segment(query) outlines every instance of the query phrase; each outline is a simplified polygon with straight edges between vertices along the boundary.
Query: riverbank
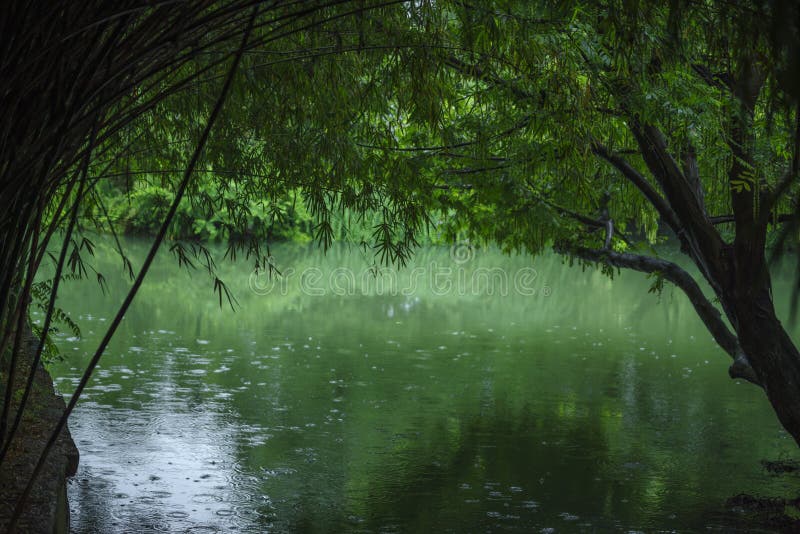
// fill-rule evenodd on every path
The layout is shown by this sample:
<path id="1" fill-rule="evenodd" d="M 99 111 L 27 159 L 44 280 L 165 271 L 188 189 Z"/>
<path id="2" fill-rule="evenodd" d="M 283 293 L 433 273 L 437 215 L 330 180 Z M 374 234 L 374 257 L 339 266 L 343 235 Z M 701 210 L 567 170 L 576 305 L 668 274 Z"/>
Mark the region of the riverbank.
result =
<path id="1" fill-rule="evenodd" d="M 0 468 L 0 532 L 6 532 L 15 505 L 25 486 L 43 448 L 65 407 L 64 399 L 55 392 L 50 374 L 40 364 L 36 371 L 34 384 L 29 402 L 16 437 L 7 457 Z M 67 503 L 66 482 L 77 470 L 79 453 L 66 427 L 50 455 L 32 493 L 23 515 L 17 526 L 18 532 L 55 533 L 69 533 L 69 508 Z M 15 400 L 19 400 L 31 364 L 37 341 L 28 331 L 21 356 L 21 371 L 15 381 Z M 12 415 L 16 410 L 16 405 L 12 404 Z"/>

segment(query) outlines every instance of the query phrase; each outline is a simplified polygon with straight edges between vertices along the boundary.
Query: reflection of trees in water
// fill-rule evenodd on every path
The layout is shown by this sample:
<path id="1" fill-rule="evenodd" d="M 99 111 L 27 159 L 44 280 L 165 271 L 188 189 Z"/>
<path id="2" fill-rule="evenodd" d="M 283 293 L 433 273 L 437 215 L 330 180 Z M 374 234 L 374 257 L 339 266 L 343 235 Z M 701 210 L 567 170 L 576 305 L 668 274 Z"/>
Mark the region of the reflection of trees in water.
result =
<path id="1" fill-rule="evenodd" d="M 437 313 L 436 325 L 449 325 L 456 329 L 465 324 L 483 322 L 501 326 L 515 324 L 537 331 L 556 325 L 590 330 L 603 328 L 611 338 L 628 335 L 622 330 L 627 327 L 641 337 L 685 339 L 694 334 L 707 340 L 708 336 L 684 296 L 667 287 L 661 299 L 647 293 L 649 281 L 637 273 L 621 273 L 625 283 L 615 283 L 596 271 L 566 266 L 559 257 L 548 255 L 532 259 L 525 256 L 505 256 L 494 250 L 478 250 L 468 262 L 455 265 L 446 247 L 420 249 L 412 264 L 398 270 L 400 285 L 407 284 L 413 268 L 437 264 L 464 269 L 469 280 L 476 270 L 501 268 L 510 273 L 533 267 L 537 274 L 532 286 L 539 291 L 533 295 L 519 295 L 512 289 L 507 296 L 479 294 L 459 294 L 434 295 L 424 281 L 413 295 L 355 295 L 318 297 L 308 295 L 296 288 L 288 294 L 254 294 L 248 286 L 251 265 L 244 262 L 220 264 L 220 275 L 234 291 L 241 304 L 238 313 L 219 308 L 208 279 L 200 270 L 189 274 L 177 268 L 173 258 L 163 252 L 122 325 L 122 337 L 147 329 L 161 328 L 212 340 L 212 347 L 221 348 L 224 344 L 215 340 L 230 338 L 234 329 L 244 336 L 256 335 L 261 331 L 275 332 L 288 328 L 297 330 L 284 319 L 287 314 L 300 313 L 308 332 L 320 331 L 341 321 L 362 328 L 365 318 L 373 325 L 382 319 L 412 321 L 422 313 L 430 328 L 430 317 Z M 308 267 L 316 267 L 326 274 L 343 267 L 357 273 L 369 268 L 369 263 L 358 247 L 336 246 L 324 256 L 316 247 L 276 247 L 275 254 L 281 265 L 299 272 Z M 110 296 L 103 298 L 92 294 L 93 282 L 85 282 L 85 291 L 72 289 L 69 294 L 81 297 L 68 302 L 70 309 L 87 309 L 90 303 L 95 313 L 101 308 L 110 316 L 127 284 L 112 250 L 99 246 L 96 261 L 98 269 L 106 274 L 111 286 Z M 332 323 L 330 314 L 336 314 L 337 321 Z M 546 287 L 550 292 L 548 297 L 541 291 Z M 414 327 L 426 327 L 418 320 Z"/>
<path id="2" fill-rule="evenodd" d="M 477 271 L 499 269 L 507 272 L 510 289 L 507 296 L 452 292 L 442 295 L 433 294 L 425 276 L 415 285 L 419 288 L 411 295 L 393 294 L 370 299 L 361 294 L 361 287 L 352 295 L 336 296 L 327 285 L 329 275 L 340 268 L 354 272 L 359 285 L 363 273 L 370 269 L 372 258 L 355 246 L 340 244 L 324 254 L 315 246 L 276 246 L 273 251 L 280 268 L 295 270 L 289 294 L 281 295 L 278 289 L 266 295 L 254 294 L 248 285 L 252 267 L 247 261 L 220 263 L 219 273 L 232 289 L 242 305 L 233 322 L 252 329 L 263 328 L 265 316 L 276 316 L 288 311 L 307 313 L 314 320 L 321 300 L 334 301 L 354 300 L 374 310 L 369 300 L 393 303 L 395 312 L 406 312 L 419 306 L 419 302 L 428 302 L 445 314 L 457 314 L 466 307 L 484 311 L 486 317 L 497 318 L 499 323 L 525 323 L 534 328 L 564 321 L 584 327 L 611 325 L 628 326 L 639 332 L 670 332 L 672 337 L 695 335 L 709 338 L 685 297 L 667 284 L 660 299 L 647 291 L 652 281 L 639 273 L 627 272 L 615 274 L 625 283 L 615 283 L 601 273 L 575 265 L 570 267 L 558 256 L 546 255 L 535 258 L 503 255 L 494 249 L 477 249 L 467 262 L 455 263 L 447 247 L 421 248 L 407 267 L 392 267 L 401 288 L 410 287 L 413 269 L 422 267 L 429 276 L 431 265 L 463 270 L 467 280 L 473 280 Z M 180 269 L 169 253 L 163 250 L 126 321 L 154 325 L 204 335 L 217 327 L 228 328 L 231 322 L 229 309 L 220 310 L 210 282 L 201 270 L 189 272 Z M 120 296 L 128 285 L 113 249 L 98 238 L 95 265 L 107 278 L 111 287 L 110 296 L 103 298 L 96 295 L 94 281 L 83 282 L 83 290 L 74 286 L 67 293 L 80 296 L 83 302 L 69 302 L 78 310 L 85 308 L 91 298 L 93 308 L 105 308 L 108 316 L 116 307 Z M 313 297 L 299 290 L 298 274 L 308 267 L 318 268 L 325 276 L 318 284 L 330 298 Z M 532 283 L 535 295 L 519 295 L 513 288 L 513 274 L 525 268 L 534 268 L 537 276 Z M 791 271 L 774 278 L 778 289 L 790 283 Z M 134 259 L 143 244 L 135 240 L 125 241 Z M 786 300 L 787 292 L 776 290 L 776 298 Z M 549 296 L 543 294 L 546 286 Z"/>
<path id="3" fill-rule="evenodd" d="M 423 531 L 447 525 L 466 530 L 497 525 L 497 519 L 491 512 L 517 517 L 508 522 L 516 526 L 541 524 L 543 514 L 549 521 L 559 513 L 579 509 L 583 513 L 589 512 L 584 503 L 572 507 L 570 501 L 578 497 L 579 490 L 602 503 L 595 479 L 601 468 L 605 447 L 603 433 L 596 418 L 572 418 L 552 414 L 534 413 L 525 407 L 518 412 L 498 402 L 490 415 L 460 417 L 454 424 L 443 422 L 427 432 L 425 438 L 412 444 L 406 454 L 416 460 L 404 470 L 395 463 L 390 463 L 386 472 L 381 472 L 382 465 L 368 477 L 369 506 L 363 509 L 367 525 L 377 530 L 392 517 L 410 531 Z M 580 458 L 548 443 L 554 438 L 570 447 L 578 447 L 587 452 Z M 478 500 L 480 504 L 464 504 L 470 500 Z"/>
<path id="4" fill-rule="evenodd" d="M 520 368 L 521 384 L 513 384 L 512 369 L 496 369 L 501 382 L 488 389 L 480 381 L 465 392 L 456 387 L 466 379 L 455 366 L 450 371 L 452 386 L 442 383 L 442 396 L 455 400 L 421 413 L 413 402 L 399 400 L 392 410 L 375 412 L 362 402 L 370 398 L 402 399 L 402 383 L 380 383 L 348 398 L 341 406 L 348 415 L 342 428 L 331 432 L 331 439 L 342 441 L 339 447 L 320 446 L 318 462 L 303 466 L 290 478 L 264 488 L 265 493 L 290 494 L 276 514 L 290 525 L 345 525 L 356 517 L 371 529 L 396 523 L 412 531 L 423 531 L 441 524 L 469 526 L 493 523 L 485 514 L 493 509 L 491 491 L 500 491 L 515 508 L 522 521 L 540 525 L 543 518 L 556 520 L 559 513 L 579 511 L 612 528 L 611 517 L 635 528 L 657 518 L 664 525 L 671 513 L 681 512 L 680 525 L 703 526 L 706 503 L 714 508 L 742 483 L 715 480 L 721 469 L 711 459 L 730 453 L 719 448 L 737 438 L 736 417 L 713 400 L 713 390 L 700 383 L 676 395 L 674 382 L 659 380 L 659 369 L 637 368 L 637 373 L 625 374 L 624 369 L 639 365 L 629 360 L 603 374 L 563 373 L 555 384 L 551 374 L 559 368 L 551 363 L 538 370 Z M 238 453 L 258 465 L 292 458 L 295 449 L 310 445 L 298 433 L 290 440 L 278 437 L 264 458 L 254 459 L 245 447 Z M 627 382 L 632 386 L 632 398 L 615 391 L 612 395 L 596 384 Z M 297 424 L 323 409 L 306 407 L 288 410 Z M 737 458 L 730 460 L 731 465 L 758 465 L 737 447 Z M 540 504 L 538 513 L 524 507 L 532 500 Z M 289 380 L 306 383 L 306 376 L 286 376 Z M 350 369 L 352 380 L 362 378 L 358 369 Z M 518 386 L 529 387 L 528 395 L 518 393 Z M 466 506 L 465 499 L 475 499 L 478 503 Z M 523 488 L 518 494 L 508 488 L 512 486 Z"/>
<path id="5" fill-rule="evenodd" d="M 498 404 L 491 415 L 444 419 L 428 427 L 421 435 L 400 437 L 401 447 L 393 455 L 382 456 L 382 461 L 349 462 L 346 474 L 357 488 L 341 505 L 320 508 L 315 489 L 292 495 L 298 499 L 277 514 L 291 530 L 302 527 L 313 530 L 326 526 L 355 524 L 376 531 L 395 525 L 402 531 L 421 532 L 446 527 L 464 531 L 495 527 L 503 515 L 507 525 L 522 528 L 563 524 L 564 514 L 576 513 L 593 528 L 645 528 L 668 524 L 680 528 L 706 528 L 711 514 L 717 512 L 725 501 L 725 491 L 736 491 L 735 483 L 716 493 L 720 498 L 701 498 L 708 487 L 721 482 L 702 478 L 708 475 L 694 455 L 702 452 L 690 449 L 692 458 L 674 459 L 672 455 L 635 439 L 624 455 L 612 449 L 601 408 L 573 416 L 526 407 L 515 410 Z M 735 518 L 722 515 L 713 519 L 724 524 L 735 523 Z M 719 446 L 718 441 L 710 439 L 705 443 L 707 450 Z"/>

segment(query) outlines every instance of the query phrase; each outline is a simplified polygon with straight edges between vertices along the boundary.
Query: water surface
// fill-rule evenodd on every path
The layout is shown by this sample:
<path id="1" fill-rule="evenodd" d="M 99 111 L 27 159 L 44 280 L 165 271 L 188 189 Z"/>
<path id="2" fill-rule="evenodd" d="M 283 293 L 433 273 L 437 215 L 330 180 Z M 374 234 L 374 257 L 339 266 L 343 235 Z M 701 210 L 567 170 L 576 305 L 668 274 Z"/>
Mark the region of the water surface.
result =
<path id="1" fill-rule="evenodd" d="M 680 292 L 666 289 L 660 298 L 646 291 L 653 280 L 626 271 L 612 280 L 594 271 L 564 265 L 558 257 L 508 257 L 491 250 L 427 248 L 398 275 L 369 273 L 370 260 L 356 248 L 338 247 L 324 256 L 314 247 L 283 247 L 273 250 L 284 278 L 272 284 L 265 276 L 252 276 L 247 263 L 219 266 L 240 304 L 236 313 L 221 307 L 204 272 L 185 273 L 166 252 L 156 263 L 72 417 L 69 427 L 82 454 L 79 472 L 68 488 L 75 532 L 275 532 L 664 531 L 751 529 L 724 502 L 737 493 L 796 496 L 798 478 L 766 474 L 759 461 L 796 457 L 796 446 L 780 428 L 760 389 L 727 378 L 727 361 Z M 91 281 L 68 284 L 59 302 L 84 330 L 82 339 L 58 336 L 67 360 L 53 367 L 57 388 L 68 395 L 129 285 L 111 248 L 101 243 L 95 263 L 111 284 L 105 297 Z M 144 244 L 129 240 L 135 258 L 143 258 Z"/>

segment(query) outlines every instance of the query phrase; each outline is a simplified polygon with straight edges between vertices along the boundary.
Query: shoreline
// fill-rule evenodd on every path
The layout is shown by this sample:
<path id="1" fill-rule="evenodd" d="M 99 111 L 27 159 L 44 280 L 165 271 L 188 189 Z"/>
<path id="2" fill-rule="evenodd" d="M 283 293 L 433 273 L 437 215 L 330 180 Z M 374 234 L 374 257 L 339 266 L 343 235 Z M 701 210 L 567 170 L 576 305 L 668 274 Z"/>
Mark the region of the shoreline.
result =
<path id="1" fill-rule="evenodd" d="M 0 526 L 0 532 L 5 532 L 17 501 L 53 428 L 65 409 L 63 397 L 55 392 L 51 375 L 40 362 L 36 371 L 34 383 L 25 413 L 7 457 L 0 467 Z M 50 454 L 17 526 L 17 532 L 68 533 L 70 522 L 67 498 L 67 480 L 76 473 L 80 454 L 66 426 Z M 19 358 L 19 365 L 14 390 L 23 389 L 38 340 L 27 330 Z M 11 418 L 16 411 L 16 403 L 12 402 Z"/>

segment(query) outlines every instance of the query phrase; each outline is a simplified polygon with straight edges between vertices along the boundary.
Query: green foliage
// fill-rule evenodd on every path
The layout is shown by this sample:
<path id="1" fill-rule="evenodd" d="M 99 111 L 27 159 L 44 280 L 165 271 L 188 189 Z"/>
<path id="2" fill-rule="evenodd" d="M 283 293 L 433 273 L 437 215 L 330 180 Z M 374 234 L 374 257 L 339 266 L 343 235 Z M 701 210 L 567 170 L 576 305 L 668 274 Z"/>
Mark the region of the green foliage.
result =
<path id="1" fill-rule="evenodd" d="M 53 335 L 59 332 L 60 328 L 64 328 L 77 338 L 81 338 L 81 331 L 77 323 L 60 307 L 53 306 L 51 324 L 44 338 L 45 342 L 41 356 L 42 362 L 46 365 L 56 361 L 62 361 L 63 357 L 53 339 Z M 46 315 L 50 295 L 52 288 L 53 280 L 43 280 L 32 285 L 31 290 L 32 304 Z M 39 339 L 42 334 L 42 326 L 29 319 L 34 338 Z M 76 275 L 66 275 L 65 279 L 74 279 Z"/>
<path id="2" fill-rule="evenodd" d="M 45 344 L 44 344 L 41 356 L 41 360 L 44 365 L 49 365 L 55 362 L 63 361 L 64 357 L 53 340 L 52 335 L 55 331 L 52 327 L 49 332 L 45 337 Z M 33 322 L 31 326 L 34 337 L 38 339 L 41 335 L 41 328 Z"/>
<path id="3" fill-rule="evenodd" d="M 665 280 L 664 275 L 660 272 L 648 273 L 647 277 L 653 280 L 648 290 L 649 293 L 656 294 L 660 298 L 663 292 Z"/>
<path id="4" fill-rule="evenodd" d="M 112 205 L 111 216 L 117 216 L 116 220 L 125 222 L 123 228 L 126 233 L 151 235 L 155 233 L 166 215 L 174 196 L 170 190 L 156 185 L 147 185 L 133 191 L 130 195 L 128 206 L 123 201 Z M 187 231 L 186 211 L 184 207 L 176 216 L 175 231 L 179 236 Z"/>
<path id="5" fill-rule="evenodd" d="M 237 191 L 229 189 L 219 193 L 213 180 L 203 180 L 198 189 L 205 195 L 220 195 L 220 202 L 229 204 L 233 209 L 221 211 L 213 210 L 214 204 L 184 203 L 180 207 L 172 227 L 172 236 L 176 239 L 198 239 L 204 241 L 228 240 L 239 234 L 252 233 L 263 239 L 309 241 L 312 220 L 302 202 L 297 202 L 295 198 L 283 198 L 273 204 L 268 204 L 258 199 L 253 199 L 244 204 L 234 206 L 238 197 Z M 130 193 L 118 190 L 102 192 L 102 201 L 109 206 L 110 219 L 122 233 L 133 235 L 153 235 L 161 224 L 174 198 L 173 191 L 159 185 L 150 184 L 143 180 L 137 180 Z"/>
<path id="6" fill-rule="evenodd" d="M 538 253 L 554 242 L 601 249 L 605 232 L 585 223 L 608 214 L 615 221 L 614 250 L 664 240 L 663 218 L 639 187 L 598 154 L 597 145 L 622 160 L 658 192 L 662 187 L 649 171 L 631 123 L 649 124 L 658 129 L 676 163 L 694 157 L 708 215 L 731 214 L 733 195 L 747 195 L 759 214 L 762 194 L 776 189 L 792 159 L 796 112 L 780 88 L 769 37 L 770 8 L 701 3 L 492 1 L 473 4 L 445 1 L 376 7 L 353 17 L 335 17 L 323 26 L 297 32 L 248 55 L 170 232 L 173 239 L 226 242 L 230 258 L 242 254 L 262 262 L 271 242 L 313 239 L 327 249 L 335 239 L 350 239 L 375 252 L 377 262 L 404 262 L 421 240 L 495 242 L 504 250 Z M 105 142 L 112 147 L 124 147 L 111 162 L 94 162 L 91 169 L 111 223 L 126 233 L 154 233 L 170 204 L 181 165 L 195 142 L 219 89 L 214 83 L 200 83 L 165 100 Z M 760 59 L 766 88 L 757 99 L 752 121 L 742 124 L 742 108 L 725 81 L 754 56 Z M 225 67 L 202 54 L 175 71 L 175 77 L 206 71 L 212 81 Z M 731 132 L 738 127 L 749 131 L 743 158 L 734 154 Z M 157 84 L 120 104 L 133 105 L 161 89 Z M 772 210 L 792 209 L 793 184 Z M 743 14 L 763 13 L 753 24 L 742 24 Z M 87 209 L 86 218 L 103 219 L 97 206 Z M 744 166 L 744 172 L 729 176 L 735 160 Z M 336 8 L 322 9 L 318 16 L 336 15 Z"/>
<path id="7" fill-rule="evenodd" d="M 52 289 L 53 280 L 46 280 L 32 284 L 31 295 L 33 300 L 33 304 L 43 312 L 47 312 L 47 302 L 49 302 L 49 296 Z M 52 321 L 53 325 L 61 325 L 69 330 L 73 336 L 80 338 L 81 334 L 79 326 L 73 321 L 65 311 L 55 305 L 53 309 Z M 51 331 L 56 331 L 56 326 L 51 326 Z"/>

